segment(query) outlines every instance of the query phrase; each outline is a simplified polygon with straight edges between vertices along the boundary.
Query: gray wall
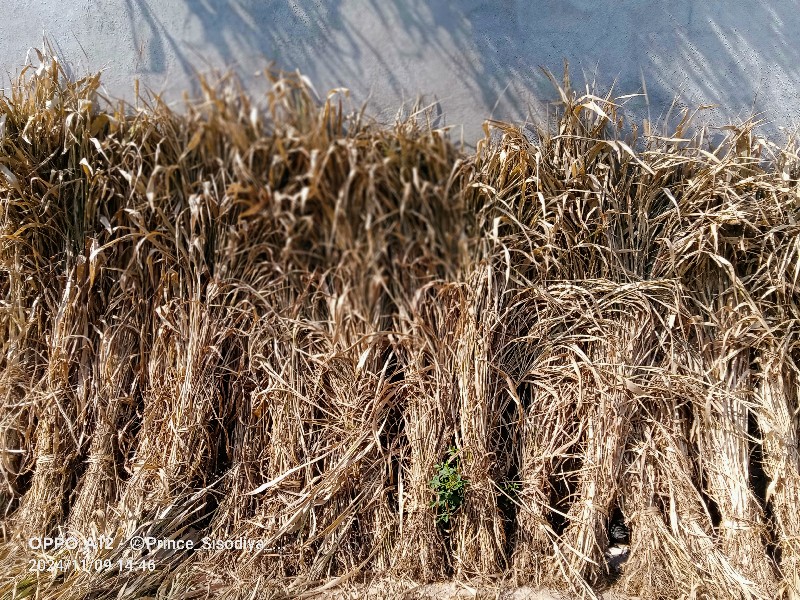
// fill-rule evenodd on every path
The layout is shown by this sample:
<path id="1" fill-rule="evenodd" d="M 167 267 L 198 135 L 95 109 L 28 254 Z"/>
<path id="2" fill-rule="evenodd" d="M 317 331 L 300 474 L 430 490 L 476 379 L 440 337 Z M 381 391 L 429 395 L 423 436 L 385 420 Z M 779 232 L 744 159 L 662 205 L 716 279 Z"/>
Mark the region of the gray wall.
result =
<path id="1" fill-rule="evenodd" d="M 708 113 L 715 124 L 759 113 L 767 122 L 766 130 L 776 136 L 778 127 L 793 128 L 800 119 L 798 84 L 800 78 L 800 0 L 501 0 L 495 1 L 331 0 L 0 0 L 0 52 L 5 72 L 12 74 L 23 64 L 28 48 L 41 45 L 44 34 L 77 73 L 103 68 L 105 86 L 111 95 L 131 97 L 134 78 L 173 99 L 190 86 L 193 70 L 233 66 L 256 92 L 260 81 L 254 74 L 273 58 L 279 67 L 302 70 L 322 94 L 331 87 L 348 86 L 356 103 L 369 98 L 373 113 L 389 119 L 403 103 L 411 104 L 421 92 L 428 102 L 439 101 L 448 124 L 462 126 L 466 140 L 475 141 L 486 116 L 517 121 L 546 113 L 546 102 L 554 97 L 553 89 L 537 67 L 541 65 L 560 75 L 564 58 L 570 62 L 574 86 L 596 81 L 601 91 L 614 83 L 618 93 L 641 93 L 645 81 L 648 97 L 631 98 L 629 107 L 654 120 L 663 115 L 678 94 L 682 105 L 719 104 L 724 107 Z"/>

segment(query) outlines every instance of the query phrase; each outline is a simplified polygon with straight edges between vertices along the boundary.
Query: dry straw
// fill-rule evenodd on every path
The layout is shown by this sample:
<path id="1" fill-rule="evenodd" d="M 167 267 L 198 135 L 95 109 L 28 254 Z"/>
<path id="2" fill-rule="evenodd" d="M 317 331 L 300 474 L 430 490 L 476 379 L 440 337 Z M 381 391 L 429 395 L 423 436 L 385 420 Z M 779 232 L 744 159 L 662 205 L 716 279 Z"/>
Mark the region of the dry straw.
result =
<path id="1" fill-rule="evenodd" d="M 419 112 L 390 128 L 345 113 L 341 91 L 319 101 L 301 76 L 271 72 L 266 104 L 254 104 L 231 78 L 200 82 L 204 95 L 176 113 L 156 96 L 116 105 L 99 93 L 99 77 L 71 80 L 50 53 L 25 70 L 0 103 L 0 405 L 2 540 L 0 544 L 0 598 L 288 598 L 389 578 L 399 588 L 446 579 L 501 586 L 534 584 L 589 597 L 608 587 L 644 598 L 800 598 L 798 275 L 800 271 L 798 160 L 795 145 L 779 148 L 756 135 L 752 123 L 726 129 L 722 141 L 689 134 L 689 116 L 661 136 L 628 127 L 612 96 L 579 95 L 563 80 L 557 125 L 529 132 L 492 122 L 474 154 L 458 149 Z M 127 544 L 134 535 L 179 540 L 248 538 L 262 543 L 261 550 L 154 550 L 154 570 L 82 569 L 31 570 L 30 560 L 142 560 Z M 32 551 L 26 540 L 44 535 L 114 536 L 114 548 Z M 606 563 L 611 519 L 623 519 L 630 531 L 630 558 L 620 574 Z M 447 519 L 437 512 L 444 464 L 458 486 Z"/>

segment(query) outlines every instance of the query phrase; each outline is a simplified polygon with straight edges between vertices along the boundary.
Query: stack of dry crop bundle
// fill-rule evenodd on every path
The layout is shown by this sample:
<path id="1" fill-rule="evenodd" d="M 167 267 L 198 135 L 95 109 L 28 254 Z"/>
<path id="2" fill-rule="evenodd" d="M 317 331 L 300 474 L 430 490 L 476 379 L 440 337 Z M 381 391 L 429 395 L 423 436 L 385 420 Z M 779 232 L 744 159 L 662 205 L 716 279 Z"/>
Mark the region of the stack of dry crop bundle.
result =
<path id="1" fill-rule="evenodd" d="M 10 598 L 293 597 L 331 586 L 388 578 L 394 581 L 476 580 L 549 586 L 591 596 L 617 578 L 616 590 L 645 597 L 797 597 L 800 584 L 800 458 L 798 454 L 798 275 L 800 271 L 799 156 L 755 136 L 751 125 L 730 129 L 721 143 L 687 136 L 688 117 L 666 136 L 626 129 L 613 98 L 576 94 L 564 82 L 558 126 L 538 128 L 535 140 L 502 123 L 470 155 L 417 116 L 389 128 L 346 114 L 339 94 L 319 102 L 300 76 L 273 73 L 265 105 L 254 104 L 232 79 L 202 84 L 204 97 L 176 113 L 156 97 L 131 106 L 101 97 L 98 76 L 71 81 L 53 56 L 43 56 L 0 101 L 0 461 L 2 520 L 0 595 Z M 606 564 L 610 521 L 616 513 L 630 529 L 630 558 L 620 574 Z M 29 541 L 46 535 L 81 541 L 76 548 L 33 550 Z M 224 549 L 210 541 L 257 540 L 258 548 Z M 144 552 L 130 541 L 150 537 L 165 546 Z M 102 535 L 114 540 L 106 548 L 82 544 Z"/>

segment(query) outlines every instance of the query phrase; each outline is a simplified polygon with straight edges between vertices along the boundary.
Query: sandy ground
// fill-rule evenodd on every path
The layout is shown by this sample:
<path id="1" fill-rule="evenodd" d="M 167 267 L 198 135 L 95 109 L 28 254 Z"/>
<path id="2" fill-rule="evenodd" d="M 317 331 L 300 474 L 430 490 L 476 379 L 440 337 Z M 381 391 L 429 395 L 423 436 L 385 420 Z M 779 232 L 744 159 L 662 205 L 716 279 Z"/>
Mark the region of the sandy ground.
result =
<path id="1" fill-rule="evenodd" d="M 309 597 L 315 600 L 351 600 L 362 599 L 377 600 L 387 598 L 395 598 L 405 600 L 575 600 L 579 596 L 543 589 L 534 589 L 526 586 L 514 589 L 492 587 L 488 588 L 477 588 L 461 583 L 440 583 L 417 586 L 395 582 L 384 582 L 372 585 L 366 589 L 362 586 L 335 586 L 321 593 Z M 601 600 L 635 600 L 628 597 L 610 592 L 605 592 L 596 596 Z"/>

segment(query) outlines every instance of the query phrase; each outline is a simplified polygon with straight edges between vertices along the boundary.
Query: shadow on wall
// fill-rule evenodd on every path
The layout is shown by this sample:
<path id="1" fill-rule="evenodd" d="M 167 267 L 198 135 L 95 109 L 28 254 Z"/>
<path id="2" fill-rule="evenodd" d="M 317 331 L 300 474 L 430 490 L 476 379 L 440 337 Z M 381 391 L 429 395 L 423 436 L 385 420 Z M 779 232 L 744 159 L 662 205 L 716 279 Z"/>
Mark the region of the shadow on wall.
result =
<path id="1" fill-rule="evenodd" d="M 313 2 L 238 0 L 183 0 L 190 26 L 174 32 L 158 16 L 158 4 L 152 0 L 125 0 L 130 27 L 134 32 L 134 42 L 141 54 L 140 67 L 143 73 L 165 73 L 168 67 L 168 55 L 173 54 L 184 75 L 192 75 L 196 69 L 225 66 L 242 71 L 258 70 L 271 60 L 286 69 L 299 69 L 322 89 L 347 85 L 360 100 L 377 94 L 387 99 L 394 95 L 394 108 L 421 93 L 440 95 L 448 93 L 443 81 L 469 93 L 469 101 L 475 105 L 492 107 L 501 100 L 517 114 L 525 114 L 520 94 L 501 93 L 515 81 L 529 83 L 537 64 L 525 65 L 526 76 L 509 69 L 508 57 L 503 57 L 502 50 L 510 46 L 514 36 L 505 33 L 502 40 L 495 39 L 490 28 L 475 27 L 469 15 L 488 3 L 474 2 L 451 3 L 399 2 L 330 0 Z M 516 63 L 523 58 L 517 51 Z"/>
<path id="2" fill-rule="evenodd" d="M 799 120 L 797 83 L 800 79 L 800 46 L 792 41 L 800 30 L 800 1 L 734 0 L 724 3 L 698 3 L 690 1 L 619 3 L 612 0 L 518 0 L 441 2 L 362 0 L 184 0 L 175 4 L 146 0 L 124 0 L 142 74 L 181 71 L 187 84 L 196 70 L 230 66 L 244 75 L 261 70 L 270 59 L 283 69 L 300 69 L 321 91 L 347 85 L 357 103 L 369 99 L 372 108 L 389 114 L 421 93 L 440 102 L 452 123 L 468 123 L 477 134 L 482 119 L 490 116 L 517 121 L 543 116 L 543 102 L 553 98 L 555 93 L 537 66 L 545 66 L 558 75 L 565 59 L 570 62 L 574 85 L 596 82 L 600 92 L 612 86 L 620 95 L 642 91 L 645 80 L 648 95 L 629 100 L 631 109 L 657 120 L 665 114 L 675 96 L 680 96 L 679 105 L 719 104 L 725 109 L 713 114 L 718 122 L 759 114 L 774 125 L 792 125 Z"/>

